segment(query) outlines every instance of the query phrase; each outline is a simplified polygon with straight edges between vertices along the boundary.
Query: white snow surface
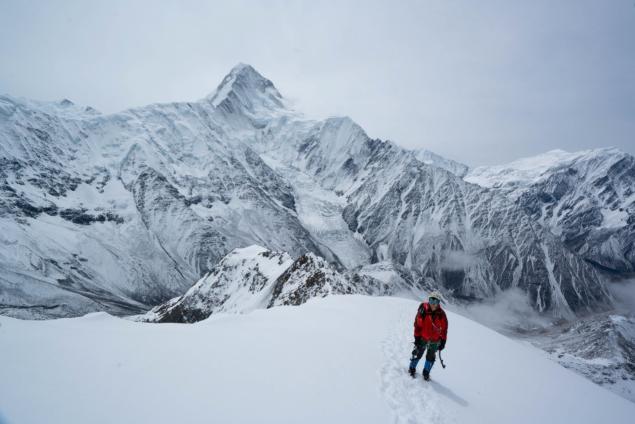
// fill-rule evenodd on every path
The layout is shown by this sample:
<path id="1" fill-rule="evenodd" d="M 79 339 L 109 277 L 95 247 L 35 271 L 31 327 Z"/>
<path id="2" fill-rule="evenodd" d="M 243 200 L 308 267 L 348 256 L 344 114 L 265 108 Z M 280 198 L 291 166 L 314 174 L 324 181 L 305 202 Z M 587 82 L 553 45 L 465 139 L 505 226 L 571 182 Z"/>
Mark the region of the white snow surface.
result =
<path id="1" fill-rule="evenodd" d="M 416 159 L 426 164 L 442 168 L 460 177 L 465 176 L 469 171 L 469 167 L 462 163 L 446 158 L 426 149 L 413 151 Z"/>
<path id="2" fill-rule="evenodd" d="M 42 321 L 26 321 L 0 316 L 0 421 L 7 424 L 54 423 L 173 423 L 177 422 L 260 423 L 526 423 L 630 423 L 635 413 L 635 405 L 548 360 L 545 354 L 530 345 L 513 341 L 464 317 L 449 312 L 449 341 L 443 356 L 447 369 L 435 364 L 430 382 L 411 378 L 405 373 L 411 349 L 412 321 L 418 302 L 403 299 L 352 295 L 314 299 L 299 307 L 285 306 L 243 314 L 217 314 L 197 324 L 145 324 L 96 313 L 77 318 Z"/>
<path id="3" fill-rule="evenodd" d="M 587 155 L 593 154 L 595 150 L 582 151 L 571 153 L 559 149 L 555 149 L 539 155 L 519 159 L 504 165 L 490 166 L 483 166 L 472 169 L 465 177 L 466 181 L 486 187 L 492 187 L 498 185 L 512 182 L 521 183 L 528 183 L 536 181 L 543 174 L 553 168 L 567 165 L 573 161 Z"/>

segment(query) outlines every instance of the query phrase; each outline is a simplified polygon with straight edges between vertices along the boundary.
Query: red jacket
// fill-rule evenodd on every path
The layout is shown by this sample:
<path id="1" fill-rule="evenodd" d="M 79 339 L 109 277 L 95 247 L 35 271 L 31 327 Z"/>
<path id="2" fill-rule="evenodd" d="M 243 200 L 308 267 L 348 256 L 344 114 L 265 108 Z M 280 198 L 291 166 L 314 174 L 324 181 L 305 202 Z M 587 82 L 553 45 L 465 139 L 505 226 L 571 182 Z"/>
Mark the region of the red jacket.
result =
<path id="1" fill-rule="evenodd" d="M 435 342 L 447 339 L 448 323 L 446 315 L 439 305 L 435 311 L 433 311 L 427 302 L 423 302 L 418 309 L 414 324 L 414 336 L 423 338 L 425 340 Z"/>

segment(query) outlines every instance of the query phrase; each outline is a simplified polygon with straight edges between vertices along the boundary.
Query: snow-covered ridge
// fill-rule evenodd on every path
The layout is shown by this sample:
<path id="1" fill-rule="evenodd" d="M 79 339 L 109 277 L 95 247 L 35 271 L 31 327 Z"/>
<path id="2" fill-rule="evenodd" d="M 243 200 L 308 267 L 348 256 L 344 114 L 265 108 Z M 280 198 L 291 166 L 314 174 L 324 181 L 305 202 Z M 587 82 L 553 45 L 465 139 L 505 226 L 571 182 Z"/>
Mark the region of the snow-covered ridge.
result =
<path id="1" fill-rule="evenodd" d="M 428 150 L 422 149 L 424 150 L 415 150 L 414 152 L 417 159 L 424 163 L 442 168 L 460 177 L 464 177 L 469 171 L 469 167 L 466 165 L 450 159 L 445 158 L 435 153 Z"/>
<path id="2" fill-rule="evenodd" d="M 571 167 L 577 161 L 588 161 L 605 157 L 617 156 L 624 157 L 625 153 L 615 148 L 602 148 L 573 152 L 569 152 L 559 149 L 554 150 L 538 155 L 519 159 L 504 165 L 484 166 L 473 168 L 465 175 L 465 180 L 485 187 L 498 187 L 508 185 L 519 185 L 536 183 L 542 178 L 548 177 L 549 174 L 563 168 Z M 603 172 L 602 167 L 595 172 Z"/>
<path id="3" fill-rule="evenodd" d="M 244 248 L 235 249 L 222 259 L 206 276 L 201 279 L 184 294 L 152 309 L 147 314 L 134 318 L 142 321 L 161 322 L 195 322 L 207 318 L 212 312 L 244 312 L 266 307 L 269 301 L 271 288 L 275 281 L 293 262 L 292 258 L 286 253 L 274 252 L 260 246 L 255 245 Z"/>
<path id="4" fill-rule="evenodd" d="M 51 102 L 45 102 L 22 98 L 18 98 L 7 95 L 0 94 L 0 117 L 7 117 L 15 112 L 16 104 L 19 104 L 27 108 L 36 110 L 53 115 L 61 116 L 67 119 L 88 119 L 102 114 L 97 110 L 90 106 L 82 106 L 74 104 L 70 99 L 63 99 L 59 101 Z"/>
<path id="5" fill-rule="evenodd" d="M 419 377 L 413 380 L 405 373 L 412 346 L 412 320 L 419 303 L 410 300 L 352 295 L 315 299 L 299 307 L 280 307 L 243 314 L 219 314 L 192 326 L 142 324 L 95 313 L 81 318 L 40 321 L 24 321 L 0 316 L 2 356 L 0 363 L 0 407 L 3 421 L 9 424 L 95 424 L 119 422 L 125 422 L 164 424 L 179 422 L 374 423 L 530 423 L 627 424 L 633 420 L 635 405 L 557 365 L 528 344 L 518 343 L 449 311 L 449 339 L 443 355 L 447 368 L 443 369 L 437 360 L 428 383 Z M 491 354 L 475 355 L 477 346 L 483 346 Z"/>
<path id="6" fill-rule="evenodd" d="M 261 246 L 254 245 L 246 248 L 235 249 L 222 259 L 217 266 L 184 294 L 154 308 L 146 314 L 130 318 L 134 320 L 148 322 L 177 322 L 190 323 L 200 321 L 215 313 L 230 312 L 243 313 L 258 309 L 282 305 L 300 305 L 315 297 L 323 297 L 336 294 L 350 294 L 355 293 L 381 295 L 397 291 L 402 285 L 387 286 L 375 278 L 350 272 L 340 272 L 322 258 L 312 253 L 303 254 L 294 261 L 287 253 L 271 251 Z"/>

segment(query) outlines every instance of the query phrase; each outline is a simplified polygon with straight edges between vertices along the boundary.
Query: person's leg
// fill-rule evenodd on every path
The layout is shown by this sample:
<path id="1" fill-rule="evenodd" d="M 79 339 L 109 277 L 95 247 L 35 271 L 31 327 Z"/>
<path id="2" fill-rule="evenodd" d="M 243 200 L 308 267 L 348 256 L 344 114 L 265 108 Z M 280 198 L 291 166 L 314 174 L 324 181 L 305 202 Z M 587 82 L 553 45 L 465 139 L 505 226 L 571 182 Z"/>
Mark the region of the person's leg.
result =
<path id="1" fill-rule="evenodd" d="M 413 349 L 409 367 L 410 374 L 414 374 L 417 365 L 423 354 L 425 350 L 425 345 L 420 337 L 416 337 L 414 343 L 414 349 Z"/>
<path id="2" fill-rule="evenodd" d="M 427 344 L 427 348 L 426 359 L 423 371 L 423 375 L 426 380 L 429 379 L 430 372 L 436 359 L 436 351 L 438 347 L 438 343 L 432 342 Z"/>

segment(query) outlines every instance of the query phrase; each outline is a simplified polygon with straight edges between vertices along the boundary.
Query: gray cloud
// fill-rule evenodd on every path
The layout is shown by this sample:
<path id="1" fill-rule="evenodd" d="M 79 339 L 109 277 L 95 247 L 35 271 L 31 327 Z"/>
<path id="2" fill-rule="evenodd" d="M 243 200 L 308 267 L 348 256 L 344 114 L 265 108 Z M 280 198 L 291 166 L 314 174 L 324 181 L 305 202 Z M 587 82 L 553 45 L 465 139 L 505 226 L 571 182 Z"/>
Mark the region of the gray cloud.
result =
<path id="1" fill-rule="evenodd" d="M 635 314 L 635 279 L 623 280 L 625 281 L 607 283 L 607 286 L 615 300 L 616 310 L 621 313 L 628 314 Z"/>
<path id="2" fill-rule="evenodd" d="M 343 1 L 333 2 L 285 1 L 186 2 L 134 1 L 85 2 L 81 1 L 0 1 L 0 93 L 45 100 L 67 98 L 109 112 L 154 102 L 198 99 L 212 91 L 232 66 L 239 62 L 249 63 L 273 81 L 283 94 L 295 100 L 298 108 L 315 116 L 350 115 L 374 137 L 388 138 L 404 146 L 425 148 L 471 165 L 499 163 L 557 148 L 569 150 L 614 146 L 635 154 L 635 6 L 632 0 L 601 1 L 597 0 L 511 2 L 507 1 Z"/>
<path id="3" fill-rule="evenodd" d="M 451 251 L 449 250 L 444 252 L 441 267 L 447 270 L 464 270 L 478 264 L 479 258 L 467 252 L 463 251 Z"/>

